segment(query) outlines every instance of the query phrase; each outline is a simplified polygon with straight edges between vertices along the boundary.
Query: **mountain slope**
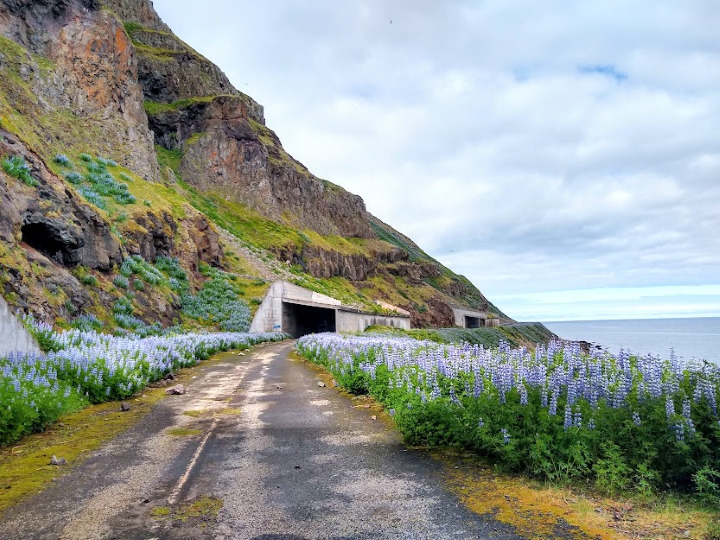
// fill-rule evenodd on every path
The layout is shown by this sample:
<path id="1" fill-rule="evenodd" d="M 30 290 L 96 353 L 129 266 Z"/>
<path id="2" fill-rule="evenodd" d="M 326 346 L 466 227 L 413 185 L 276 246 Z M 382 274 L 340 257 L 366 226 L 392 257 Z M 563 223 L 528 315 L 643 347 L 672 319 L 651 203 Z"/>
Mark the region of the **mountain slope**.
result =
<path id="1" fill-rule="evenodd" d="M 234 88 L 220 69 L 175 36 L 145 0 L 4 0 L 0 7 L 0 197 L 0 288 L 10 304 L 52 322 L 89 314 L 111 321 L 110 304 L 138 320 L 189 323 L 180 298 L 226 281 L 234 293 L 255 304 L 269 281 L 280 277 L 362 308 L 381 311 L 377 300 L 410 310 L 415 326 L 451 326 L 453 304 L 488 310 L 506 318 L 467 280 L 436 262 L 407 238 L 368 213 L 361 198 L 328 181 L 317 178 L 284 150 L 277 135 L 265 125 L 263 107 Z M 159 260 L 165 266 L 168 257 L 188 276 L 186 288 L 170 287 L 170 273 L 163 277 L 168 286 L 148 287 L 139 282 Z M 149 265 L 145 270 L 128 262 L 131 255 Z M 195 324 L 211 324 L 213 320 L 196 316 Z M 125 277 L 138 287 L 118 287 Z"/>

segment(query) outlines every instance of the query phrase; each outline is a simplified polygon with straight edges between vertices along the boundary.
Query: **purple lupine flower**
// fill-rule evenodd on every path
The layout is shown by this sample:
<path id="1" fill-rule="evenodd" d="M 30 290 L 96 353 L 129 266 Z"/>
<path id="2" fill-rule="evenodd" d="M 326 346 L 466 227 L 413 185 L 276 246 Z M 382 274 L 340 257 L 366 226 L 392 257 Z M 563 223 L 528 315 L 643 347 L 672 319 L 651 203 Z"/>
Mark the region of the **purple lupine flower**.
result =
<path id="1" fill-rule="evenodd" d="M 511 440 L 511 436 L 506 428 L 502 428 L 501 431 L 502 436 L 503 434 L 503 444 L 507 445 L 508 444 L 509 444 Z"/>

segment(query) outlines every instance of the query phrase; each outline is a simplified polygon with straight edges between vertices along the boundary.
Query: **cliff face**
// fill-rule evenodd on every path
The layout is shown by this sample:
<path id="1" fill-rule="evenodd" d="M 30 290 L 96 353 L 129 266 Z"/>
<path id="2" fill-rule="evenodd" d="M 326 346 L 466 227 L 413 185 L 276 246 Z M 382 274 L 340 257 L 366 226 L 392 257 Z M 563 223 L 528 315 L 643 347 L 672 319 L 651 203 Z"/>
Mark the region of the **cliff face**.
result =
<path id="1" fill-rule="evenodd" d="M 417 326 L 446 326 L 452 324 L 451 302 L 499 312 L 471 284 L 430 258 L 406 237 L 369 215 L 361 198 L 315 176 L 285 152 L 276 134 L 265 125 L 263 108 L 250 97 L 236 90 L 220 69 L 177 38 L 145 0 L 0 0 L 0 160 L 25 164 L 28 176 L 9 167 L 0 174 L 0 292 L 15 306 L 51 320 L 87 311 L 101 313 L 119 294 L 108 286 L 122 260 L 133 254 L 154 262 L 158 256 L 177 257 L 196 285 L 202 278 L 196 272 L 202 263 L 268 279 L 284 278 L 368 309 L 378 299 L 410 310 Z M 149 290 L 131 295 L 142 317 L 169 323 L 178 316 L 178 298 Z M 100 281 L 99 288 L 88 288 L 88 272 Z"/>
<path id="2" fill-rule="evenodd" d="M 265 126 L 263 108 L 251 98 L 236 90 L 218 68 L 172 34 L 161 22 L 147 2 L 134 2 L 135 9 L 130 9 L 128 1 L 107 0 L 107 6 L 125 18 L 125 25 L 137 52 L 139 81 L 142 86 L 151 128 L 155 134 L 155 142 L 169 150 L 182 152 L 180 173 L 184 181 L 203 190 L 211 190 L 242 203 L 275 220 L 286 219 L 295 226 L 312 228 L 324 234 L 367 237 L 372 235 L 362 199 L 314 176 L 303 166 L 285 153 L 276 135 Z"/>
<path id="3" fill-rule="evenodd" d="M 158 171 L 152 137 L 142 105 L 143 95 L 138 79 L 134 50 L 121 22 L 112 14 L 100 9 L 98 2 L 90 0 L 58 0 L 54 1 L 4 0 L 0 14 L 0 34 L 11 40 L 4 52 L 3 68 L 10 71 L 2 83 L 7 101 L 3 105 L 20 114 L 29 125 L 21 134 L 41 149 L 49 151 L 53 148 L 94 148 L 99 153 L 117 155 L 122 162 L 147 178 L 157 179 Z M 66 114 L 83 117 L 83 132 L 57 127 L 69 124 Z M 48 133 L 52 133 L 54 140 L 45 140 Z"/>

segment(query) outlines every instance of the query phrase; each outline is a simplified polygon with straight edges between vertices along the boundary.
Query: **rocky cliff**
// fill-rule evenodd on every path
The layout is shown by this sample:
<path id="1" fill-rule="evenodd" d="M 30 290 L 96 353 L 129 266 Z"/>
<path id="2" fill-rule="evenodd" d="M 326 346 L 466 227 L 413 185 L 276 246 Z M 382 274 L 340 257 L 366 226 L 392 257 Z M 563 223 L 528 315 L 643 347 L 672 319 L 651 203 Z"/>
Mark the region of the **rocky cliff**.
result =
<path id="1" fill-rule="evenodd" d="M 265 125 L 263 107 L 234 88 L 220 69 L 175 36 L 159 18 L 148 0 L 2 0 L 0 4 L 0 179 L 0 288 L 10 304 L 51 321 L 90 312 L 102 316 L 108 305 L 124 294 L 110 286 L 121 264 L 132 254 L 152 263 L 160 257 L 176 258 L 189 275 L 192 288 L 208 277 L 197 272 L 202 262 L 250 280 L 285 278 L 356 305 L 376 309 L 378 300 L 410 310 L 417 326 L 452 324 L 451 303 L 499 312 L 473 285 L 429 257 L 407 238 L 367 213 L 362 199 L 315 175 L 285 152 L 277 135 Z M 141 289 L 127 295 L 138 316 L 168 323 L 179 320 L 177 294 Z"/>

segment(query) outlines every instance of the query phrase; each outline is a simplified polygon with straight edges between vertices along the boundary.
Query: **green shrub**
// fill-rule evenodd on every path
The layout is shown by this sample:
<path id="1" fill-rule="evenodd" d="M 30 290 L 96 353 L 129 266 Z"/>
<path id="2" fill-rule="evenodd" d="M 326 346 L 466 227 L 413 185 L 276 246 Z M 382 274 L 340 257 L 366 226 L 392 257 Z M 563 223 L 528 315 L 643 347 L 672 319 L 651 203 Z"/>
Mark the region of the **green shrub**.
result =
<path id="1" fill-rule="evenodd" d="M 94 190 L 86 186 L 80 186 L 78 191 L 87 201 L 101 209 L 107 209 L 107 205 L 102 197 Z"/>
<path id="2" fill-rule="evenodd" d="M 695 485 L 695 491 L 703 502 L 712 507 L 720 507 L 720 472 L 706 465 L 691 476 Z"/>
<path id="3" fill-rule="evenodd" d="M 21 180 L 27 185 L 33 187 L 38 185 L 39 183 L 31 174 L 29 165 L 25 161 L 23 157 L 19 155 L 15 155 L 11 157 L 4 159 L 1 164 L 2 168 L 8 175 Z"/>
<path id="4" fill-rule="evenodd" d="M 86 274 L 80 278 L 81 283 L 85 285 L 95 286 L 99 283 L 97 279 L 94 275 L 90 274 Z"/>
<path id="5" fill-rule="evenodd" d="M 136 198 L 132 194 L 128 193 L 122 193 L 114 196 L 115 201 L 119 204 L 127 205 L 136 203 Z"/>
<path id="6" fill-rule="evenodd" d="M 224 330 L 241 332 L 248 331 L 250 324 L 250 310 L 248 304 L 238 297 L 238 290 L 230 281 L 224 272 L 211 271 L 206 268 L 207 272 L 215 276 L 205 282 L 196 295 L 192 295 L 187 292 L 182 294 L 182 304 L 183 314 L 190 318 L 218 325 Z"/>
<path id="7" fill-rule="evenodd" d="M 113 160 L 100 157 L 97 157 L 95 161 L 99 164 L 103 166 L 117 167 L 117 163 Z"/>
<path id="8" fill-rule="evenodd" d="M 98 318 L 91 314 L 89 315 L 80 315 L 74 318 L 70 323 L 70 327 L 83 331 L 97 331 L 103 328 L 103 324 Z"/>
<path id="9" fill-rule="evenodd" d="M 451 345 L 386 336 L 342 336 L 335 334 L 319 334 L 300 338 L 297 349 L 309 359 L 330 369 L 338 383 L 352 393 L 368 393 L 386 405 L 409 444 L 456 446 L 488 458 L 500 470 L 523 473 L 556 483 L 578 482 L 614 496 L 634 492 L 646 498 L 661 489 L 693 495 L 713 508 L 720 505 L 720 422 L 716 405 L 720 396 L 720 372 L 714 364 L 632 356 L 622 352 L 616 357 L 609 353 L 583 354 L 578 344 L 553 343 L 538 346 L 532 353 L 523 348 L 513 350 L 505 343 L 494 349 L 464 343 Z"/>
<path id="10" fill-rule="evenodd" d="M 113 280 L 113 284 L 117 287 L 119 288 L 126 289 L 129 287 L 129 280 L 123 275 L 117 275 Z"/>
<path id="11" fill-rule="evenodd" d="M 113 312 L 116 314 L 120 314 L 131 315 L 134 310 L 132 303 L 126 296 L 122 296 L 114 303 L 113 308 Z"/>
<path id="12" fill-rule="evenodd" d="M 155 267 L 169 277 L 175 278 L 180 281 L 187 281 L 188 277 L 187 274 L 180 265 L 178 258 L 171 258 L 163 256 L 158 256 L 155 262 Z"/>
<path id="13" fill-rule="evenodd" d="M 66 155 L 62 154 L 56 154 L 56 155 L 53 160 L 54 162 L 63 166 L 68 167 L 72 165 L 71 161 L 69 159 Z"/>
<path id="14" fill-rule="evenodd" d="M 66 180 L 73 184 L 78 185 L 82 183 L 83 179 L 82 175 L 74 171 L 70 172 L 65 175 Z"/>

